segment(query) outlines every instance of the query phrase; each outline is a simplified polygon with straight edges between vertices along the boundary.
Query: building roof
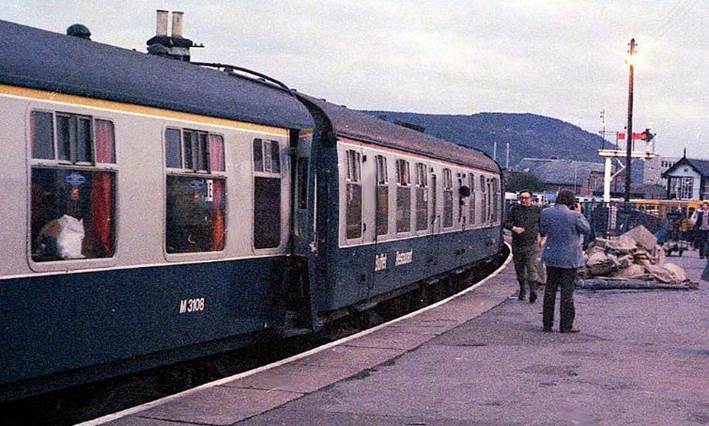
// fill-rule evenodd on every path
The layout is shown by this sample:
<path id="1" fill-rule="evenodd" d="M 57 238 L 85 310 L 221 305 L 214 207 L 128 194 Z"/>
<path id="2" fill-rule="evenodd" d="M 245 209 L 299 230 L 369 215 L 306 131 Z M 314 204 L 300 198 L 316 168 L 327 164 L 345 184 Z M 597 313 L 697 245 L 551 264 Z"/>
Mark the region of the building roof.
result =
<path id="1" fill-rule="evenodd" d="M 709 160 L 691 159 L 686 157 L 682 157 L 671 167 L 664 172 L 663 171 L 662 177 L 666 177 L 678 168 L 683 165 L 688 165 L 694 169 L 699 174 L 704 177 L 709 177 Z"/>

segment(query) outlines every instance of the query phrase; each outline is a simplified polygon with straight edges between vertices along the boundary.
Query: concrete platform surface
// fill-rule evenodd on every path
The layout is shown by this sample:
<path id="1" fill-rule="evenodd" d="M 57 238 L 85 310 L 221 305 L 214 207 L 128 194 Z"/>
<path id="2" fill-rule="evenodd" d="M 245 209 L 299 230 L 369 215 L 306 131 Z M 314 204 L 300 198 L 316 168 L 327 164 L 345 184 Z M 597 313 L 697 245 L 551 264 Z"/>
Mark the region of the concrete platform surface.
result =
<path id="1" fill-rule="evenodd" d="M 575 297 L 579 334 L 543 333 L 541 329 L 541 303 L 531 304 L 510 298 L 517 288 L 510 266 L 503 273 L 468 294 L 422 314 L 316 354 L 276 368 L 178 398 L 117 420 L 114 424 L 164 425 L 168 424 L 325 425 L 400 425 L 619 424 L 666 425 L 709 424 L 709 283 L 702 282 L 696 291 L 577 291 Z M 693 252 L 668 260 L 683 265 L 691 279 L 698 281 L 705 263 Z"/>

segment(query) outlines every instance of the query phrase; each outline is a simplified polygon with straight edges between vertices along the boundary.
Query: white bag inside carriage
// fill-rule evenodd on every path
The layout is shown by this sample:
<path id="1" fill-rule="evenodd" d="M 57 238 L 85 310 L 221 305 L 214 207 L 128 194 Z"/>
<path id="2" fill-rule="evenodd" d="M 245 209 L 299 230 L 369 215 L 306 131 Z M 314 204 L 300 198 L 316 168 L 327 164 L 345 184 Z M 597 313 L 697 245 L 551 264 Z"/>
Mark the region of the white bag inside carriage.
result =
<path id="1" fill-rule="evenodd" d="M 57 239 L 57 248 L 59 256 L 64 259 L 81 258 L 85 257 L 82 253 L 82 243 L 85 236 L 83 221 L 83 219 L 77 219 L 68 215 L 64 215 L 58 219 L 57 219 L 60 229 Z"/>

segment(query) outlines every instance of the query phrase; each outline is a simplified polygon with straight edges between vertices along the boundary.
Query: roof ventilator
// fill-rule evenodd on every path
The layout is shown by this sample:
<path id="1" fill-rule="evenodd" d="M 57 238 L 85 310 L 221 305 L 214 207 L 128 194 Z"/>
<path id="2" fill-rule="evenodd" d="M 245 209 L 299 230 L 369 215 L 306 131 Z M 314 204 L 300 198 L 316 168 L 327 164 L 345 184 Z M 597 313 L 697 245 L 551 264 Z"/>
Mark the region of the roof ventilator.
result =
<path id="1" fill-rule="evenodd" d="M 154 55 L 161 56 L 186 62 L 190 62 L 190 48 L 195 47 L 205 47 L 200 44 L 196 44 L 191 40 L 183 37 L 183 19 L 184 13 L 179 11 L 172 11 L 172 34 L 168 37 L 168 16 L 170 12 L 165 10 L 157 10 L 156 17 L 156 35 L 147 41 L 148 49 L 148 53 Z"/>
<path id="2" fill-rule="evenodd" d="M 73 24 L 67 28 L 66 33 L 67 35 L 88 40 L 92 40 L 90 39 L 91 33 L 89 29 L 85 26 L 81 24 Z"/>

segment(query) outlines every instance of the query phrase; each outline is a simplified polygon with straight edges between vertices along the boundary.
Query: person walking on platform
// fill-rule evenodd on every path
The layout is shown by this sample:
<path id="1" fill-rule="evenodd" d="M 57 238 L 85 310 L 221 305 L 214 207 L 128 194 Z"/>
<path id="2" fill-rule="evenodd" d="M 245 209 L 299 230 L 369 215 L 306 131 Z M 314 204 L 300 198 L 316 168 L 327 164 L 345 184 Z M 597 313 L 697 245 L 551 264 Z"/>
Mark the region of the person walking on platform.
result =
<path id="1" fill-rule="evenodd" d="M 561 289 L 560 308 L 560 332 L 565 333 L 574 333 L 581 330 L 573 326 L 575 315 L 573 293 L 578 269 L 583 263 L 583 256 L 581 244 L 584 235 L 590 234 L 590 225 L 581 213 L 580 205 L 576 202 L 574 192 L 567 190 L 562 190 L 558 193 L 555 205 L 542 211 L 540 225 L 540 234 L 546 238 L 542 259 L 546 266 L 547 274 L 547 281 L 544 294 L 543 309 L 543 331 L 551 332 L 554 320 L 555 303 L 557 287 Z"/>
<path id="2" fill-rule="evenodd" d="M 709 201 L 704 201 L 702 204 L 702 208 L 695 210 L 690 219 L 695 231 L 695 245 L 699 251 L 699 255 L 702 259 L 709 255 L 707 252 L 707 246 L 709 234 Z"/>
<path id="3" fill-rule="evenodd" d="M 529 288 L 529 303 L 535 303 L 537 296 L 536 290 L 539 279 L 539 275 L 537 259 L 540 239 L 539 234 L 540 208 L 532 204 L 532 191 L 524 190 L 519 193 L 519 204 L 513 206 L 503 226 L 512 232 L 512 246 L 513 260 L 517 277 L 520 287 L 518 298 L 524 301 L 527 285 Z"/>

